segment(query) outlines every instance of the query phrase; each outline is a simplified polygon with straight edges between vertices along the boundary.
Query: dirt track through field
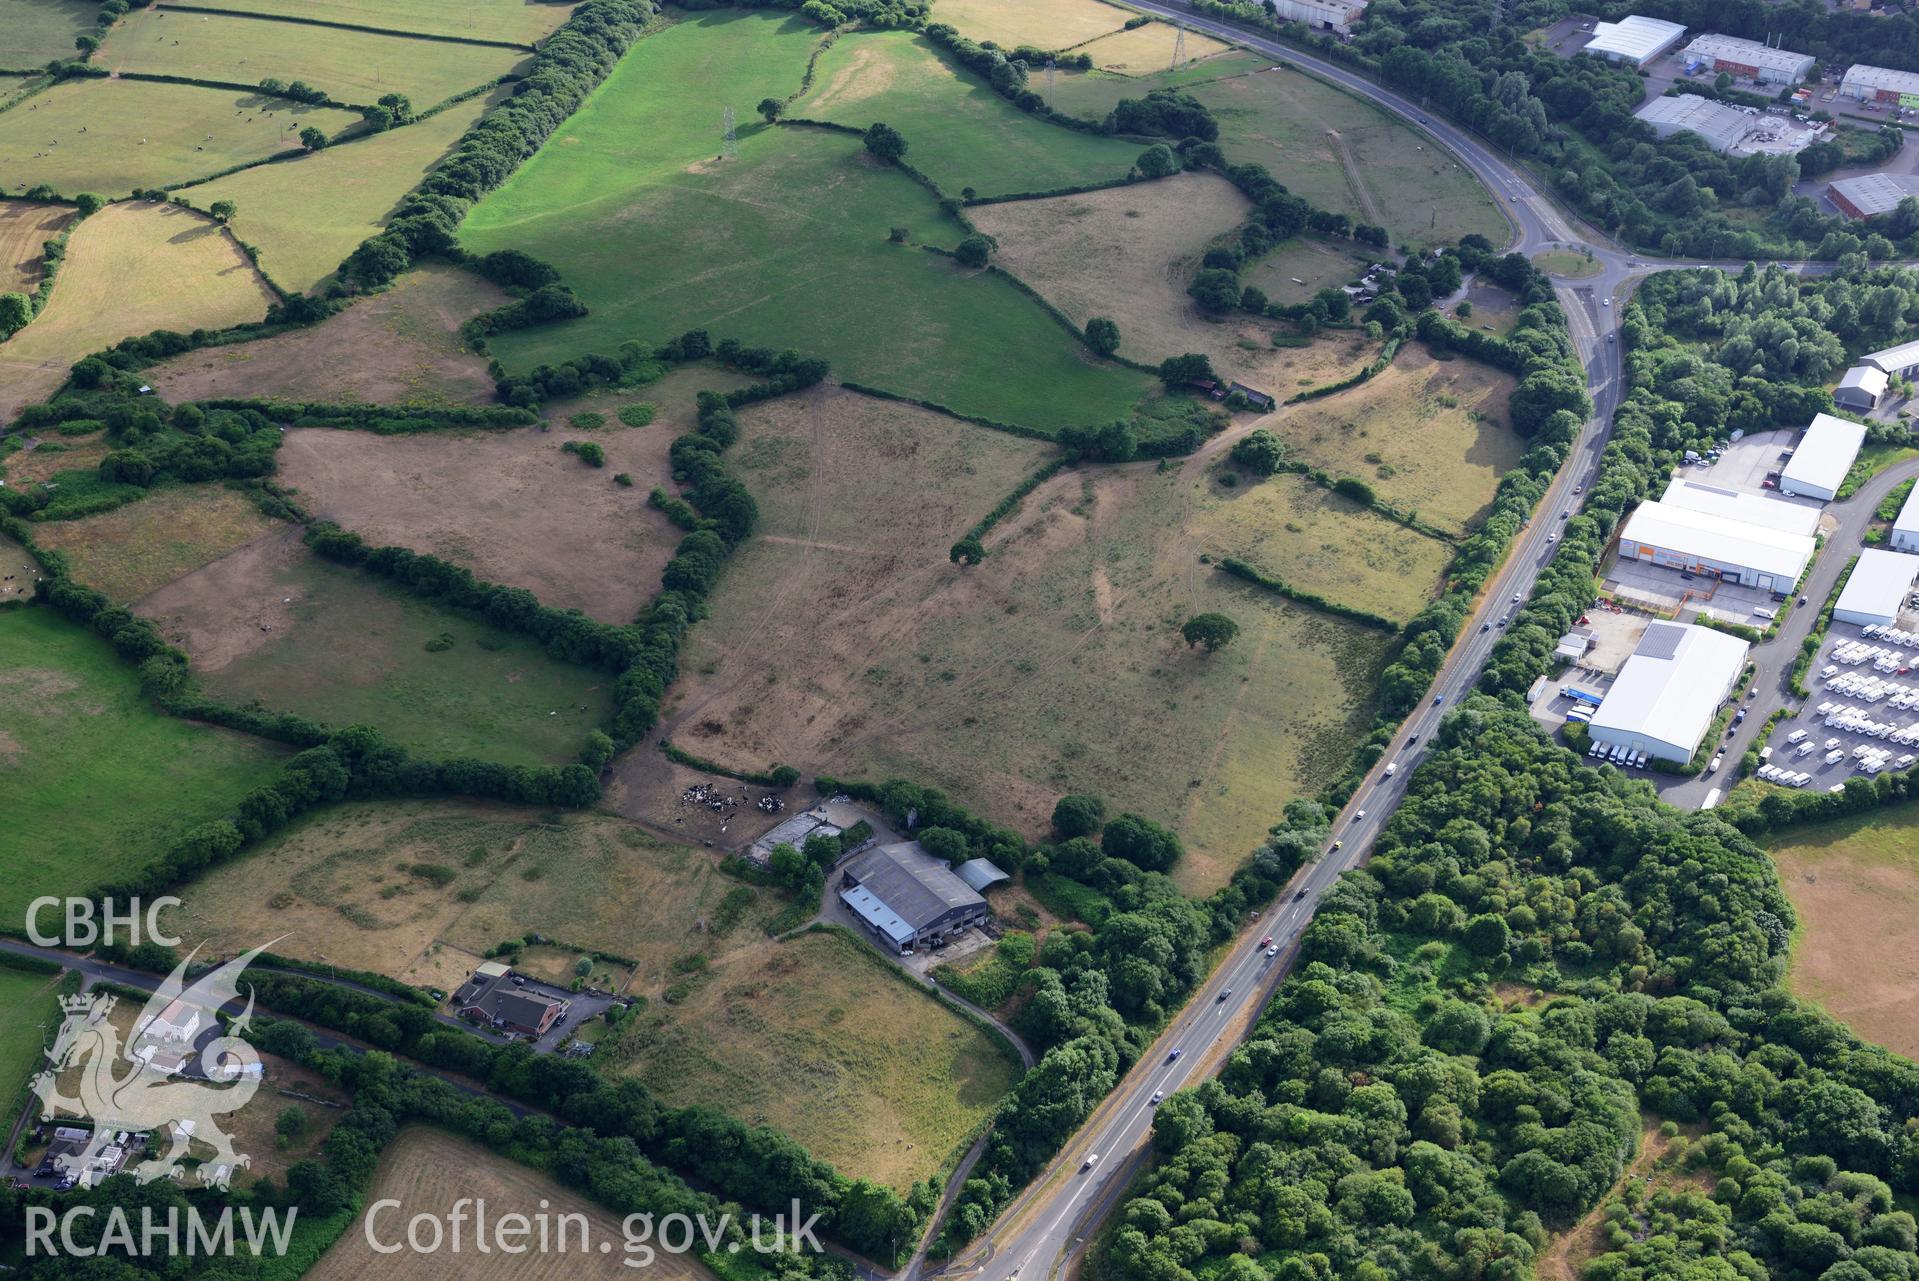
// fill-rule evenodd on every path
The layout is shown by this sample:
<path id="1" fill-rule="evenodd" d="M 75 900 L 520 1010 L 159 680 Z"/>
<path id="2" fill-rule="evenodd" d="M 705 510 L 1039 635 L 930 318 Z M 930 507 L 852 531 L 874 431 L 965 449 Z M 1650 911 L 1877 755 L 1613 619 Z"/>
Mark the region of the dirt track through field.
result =
<path id="1" fill-rule="evenodd" d="M 1346 140 L 1337 130 L 1328 128 L 1327 135 L 1332 139 L 1349 187 L 1355 200 L 1364 212 L 1368 222 L 1378 225 L 1384 220 L 1381 210 Z"/>

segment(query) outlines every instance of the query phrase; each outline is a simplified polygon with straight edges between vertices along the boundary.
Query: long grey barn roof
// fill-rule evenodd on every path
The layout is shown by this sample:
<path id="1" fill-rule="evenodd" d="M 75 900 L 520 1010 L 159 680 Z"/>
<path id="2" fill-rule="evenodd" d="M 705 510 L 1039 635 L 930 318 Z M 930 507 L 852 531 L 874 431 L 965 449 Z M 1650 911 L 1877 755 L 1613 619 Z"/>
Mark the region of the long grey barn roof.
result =
<path id="1" fill-rule="evenodd" d="M 983 905 L 986 900 L 959 878 L 943 861 L 925 852 L 915 841 L 879 846 L 855 858 L 844 871 L 917 932 L 955 908 Z"/>

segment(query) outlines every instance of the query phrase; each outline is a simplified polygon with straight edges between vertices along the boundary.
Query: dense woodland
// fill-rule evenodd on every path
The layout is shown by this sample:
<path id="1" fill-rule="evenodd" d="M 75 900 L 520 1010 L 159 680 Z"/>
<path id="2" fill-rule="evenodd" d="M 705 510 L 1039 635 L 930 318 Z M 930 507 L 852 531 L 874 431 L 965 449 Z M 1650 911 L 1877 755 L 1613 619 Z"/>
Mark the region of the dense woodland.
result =
<path id="1" fill-rule="evenodd" d="M 1780 987 L 1794 917 L 1765 854 L 1712 815 L 1682 815 L 1658 803 L 1652 790 L 1548 743 L 1523 710 L 1478 697 L 1447 720 L 1368 865 L 1327 896 L 1304 936 L 1299 966 L 1221 1077 L 1162 1104 L 1154 1139 L 1161 1160 L 1122 1211 L 1111 1258 L 1127 1278 L 1167 1281 L 1217 1270 L 1236 1278 L 1525 1277 L 1546 1238 L 1601 1202 L 1635 1149 L 1642 1113 L 1712 1131 L 1692 1159 L 1717 1179 L 1691 1209 L 1666 1207 L 1650 1236 L 1630 1215 L 1590 1276 L 1612 1278 L 1822 1277 L 1842 1281 L 1919 1276 L 1913 1216 L 1893 1204 L 1919 1190 L 1919 1067 L 1860 1041 Z"/>

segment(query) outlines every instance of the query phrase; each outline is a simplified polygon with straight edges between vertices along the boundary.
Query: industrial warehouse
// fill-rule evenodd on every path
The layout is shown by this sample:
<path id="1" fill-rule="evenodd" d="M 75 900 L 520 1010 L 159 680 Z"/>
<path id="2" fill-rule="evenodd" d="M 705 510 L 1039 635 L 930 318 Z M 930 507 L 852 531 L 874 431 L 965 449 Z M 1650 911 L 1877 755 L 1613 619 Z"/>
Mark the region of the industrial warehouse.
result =
<path id="1" fill-rule="evenodd" d="M 1857 63 L 1846 71 L 1839 92 L 1855 100 L 1893 106 L 1912 105 L 1919 100 L 1919 73 L 1890 69 Z"/>
<path id="2" fill-rule="evenodd" d="M 1675 47 L 1686 32 L 1683 25 L 1664 20 L 1633 15 L 1616 22 L 1597 22 L 1592 37 L 1581 51 L 1613 62 L 1628 63 L 1641 68 Z"/>
<path id="3" fill-rule="evenodd" d="M 1919 552 L 1919 486 L 1916 486 L 1906 499 L 1892 525 L 1888 541 L 1892 548 L 1900 551 Z"/>
<path id="4" fill-rule="evenodd" d="M 1861 552 L 1833 609 L 1832 619 L 1862 626 L 1893 627 L 1905 609 L 1914 580 L 1919 577 L 1919 556 L 1868 547 Z"/>
<path id="5" fill-rule="evenodd" d="M 1778 478 L 1779 493 L 1830 501 L 1835 498 L 1864 443 L 1866 428 L 1861 424 L 1821 413 L 1816 414 Z"/>
<path id="6" fill-rule="evenodd" d="M 985 898 L 942 860 L 929 853 L 915 841 L 876 847 L 844 865 L 838 890 L 839 898 L 877 940 L 900 954 L 911 953 L 922 943 L 935 947 L 943 945 L 946 936 L 987 920 L 991 914 Z M 975 878 L 990 885 L 995 868 L 974 869 Z"/>
<path id="7" fill-rule="evenodd" d="M 1635 112 L 1635 118 L 1651 128 L 1662 139 L 1684 131 L 1700 137 L 1711 150 L 1734 156 L 1795 154 L 1827 134 L 1828 125 L 1804 123 L 1787 115 L 1763 112 L 1755 108 L 1723 104 L 1696 94 L 1676 94 L 1650 99 Z"/>
<path id="8" fill-rule="evenodd" d="M 1683 764 L 1692 758 L 1720 706 L 1730 697 L 1742 670 L 1750 646 L 1739 638 L 1702 627 L 1659 621 L 1651 623 L 1588 723 L 1594 748 L 1643 755 L 1649 760 Z"/>
<path id="9" fill-rule="evenodd" d="M 1827 196 L 1835 208 L 1849 219 L 1862 220 L 1891 213 L 1907 197 L 1919 195 L 1919 175 L 1880 172 L 1835 180 L 1827 185 Z"/>
<path id="10" fill-rule="evenodd" d="M 1801 512 L 1809 512 L 1816 523 L 1817 511 L 1750 495 L 1733 495 L 1728 505 L 1718 511 L 1699 510 L 1697 505 L 1687 505 L 1670 491 L 1666 499 L 1642 502 L 1626 520 L 1618 542 L 1620 561 L 1636 560 L 1687 573 L 1705 575 L 1779 594 L 1791 591 L 1815 553 L 1816 541 L 1812 532 L 1793 532 Z"/>
<path id="11" fill-rule="evenodd" d="M 1807 78 L 1816 60 L 1810 55 L 1771 47 L 1755 41 L 1719 34 L 1706 34 L 1695 38 L 1685 49 L 1682 56 L 1689 72 L 1699 66 L 1707 67 L 1716 74 L 1724 73 L 1769 85 L 1797 84 Z"/>

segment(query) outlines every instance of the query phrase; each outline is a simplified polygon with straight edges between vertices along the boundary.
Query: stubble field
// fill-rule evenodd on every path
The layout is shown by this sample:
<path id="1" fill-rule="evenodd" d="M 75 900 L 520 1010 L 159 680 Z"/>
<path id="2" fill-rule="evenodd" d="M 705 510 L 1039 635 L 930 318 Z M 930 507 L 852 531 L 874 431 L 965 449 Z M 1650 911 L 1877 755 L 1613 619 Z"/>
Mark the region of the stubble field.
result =
<path id="1" fill-rule="evenodd" d="M 159 488 L 140 501 L 83 520 L 46 522 L 36 528 L 35 539 L 45 548 L 64 554 L 74 579 L 101 592 L 120 605 L 132 602 L 252 541 L 270 534 L 277 527 L 247 495 L 210 483 Z"/>
<path id="2" fill-rule="evenodd" d="M 44 273 L 43 244 L 55 237 L 72 217 L 72 210 L 64 206 L 18 201 L 0 200 L 0 292 L 18 291 L 31 294 L 38 288 Z"/>

